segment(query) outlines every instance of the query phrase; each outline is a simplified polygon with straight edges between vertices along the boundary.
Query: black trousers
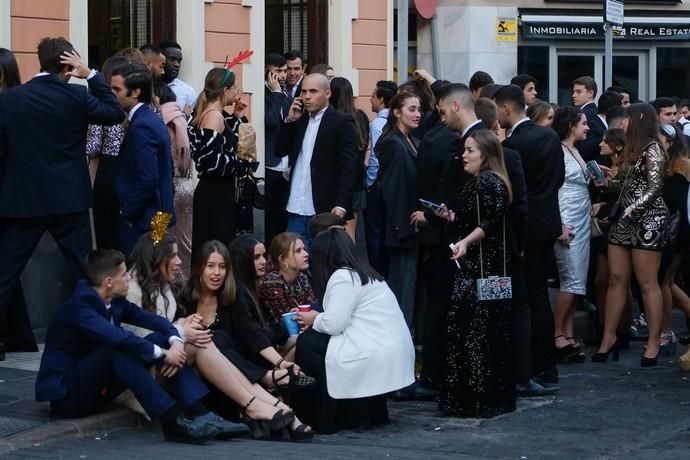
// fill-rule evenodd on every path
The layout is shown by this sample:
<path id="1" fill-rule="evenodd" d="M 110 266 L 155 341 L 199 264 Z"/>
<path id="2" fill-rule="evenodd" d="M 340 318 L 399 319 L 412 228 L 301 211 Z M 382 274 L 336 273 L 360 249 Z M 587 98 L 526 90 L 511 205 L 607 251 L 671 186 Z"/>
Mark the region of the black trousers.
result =
<path id="1" fill-rule="evenodd" d="M 386 395 L 380 395 L 366 398 L 350 399 L 334 399 L 329 396 L 327 389 L 325 358 L 330 336 L 309 329 L 300 335 L 297 342 L 295 361 L 303 370 L 306 374 L 316 378 L 316 386 L 309 391 L 295 392 L 292 396 L 292 405 L 297 415 L 304 423 L 310 425 L 318 434 L 327 434 L 334 433 L 342 429 L 353 428 L 369 424 L 376 425 L 389 423 Z"/>
<path id="2" fill-rule="evenodd" d="M 532 241 L 527 242 L 524 260 L 525 268 L 525 279 L 528 292 L 527 296 L 531 312 L 533 373 L 537 374 L 550 369 L 556 365 L 556 359 L 554 345 L 554 319 L 548 294 L 547 283 L 547 278 L 550 268 L 550 264 L 553 260 L 553 247 L 554 241 Z"/>
<path id="3" fill-rule="evenodd" d="M 102 155 L 99 158 L 99 162 L 93 186 L 94 192 L 94 201 L 93 208 L 94 228 L 97 247 L 105 249 L 121 249 L 119 229 L 120 221 L 119 215 L 120 207 L 120 203 L 115 188 L 115 181 L 118 170 L 118 156 Z"/>
<path id="4" fill-rule="evenodd" d="M 511 260 L 511 272 L 513 293 L 514 329 L 515 365 L 515 370 L 516 382 L 519 384 L 524 384 L 533 376 L 532 361 L 532 332 L 531 315 L 528 291 L 526 283 L 525 274 L 526 269 L 524 259 L 518 256 L 514 256 Z"/>
<path id="5" fill-rule="evenodd" d="M 50 232 L 75 276 L 75 280 L 82 276 L 81 264 L 90 249 L 90 230 L 88 212 L 84 211 L 80 213 L 61 215 L 25 218 L 4 218 L 1 223 L 3 230 L 0 234 L 0 343 L 8 336 L 8 308 L 19 286 L 19 278 L 27 263 L 34 251 L 44 232 Z"/>
<path id="6" fill-rule="evenodd" d="M 444 381 L 445 375 L 446 340 L 447 330 L 447 318 L 453 279 L 457 267 L 449 258 L 450 251 L 448 247 L 441 244 L 430 247 L 430 258 L 428 264 L 428 270 L 423 270 L 422 275 L 428 272 L 427 284 L 428 290 L 427 305 L 424 313 L 423 326 L 422 353 L 423 367 L 421 372 L 422 380 L 430 381 L 435 384 L 439 384 Z"/>
<path id="7" fill-rule="evenodd" d="M 267 247 L 274 237 L 278 234 L 285 231 L 287 227 L 287 213 L 286 209 L 289 192 L 289 183 L 284 177 L 282 172 L 265 169 L 265 187 L 266 207 L 264 215 L 265 217 L 265 240 Z"/>

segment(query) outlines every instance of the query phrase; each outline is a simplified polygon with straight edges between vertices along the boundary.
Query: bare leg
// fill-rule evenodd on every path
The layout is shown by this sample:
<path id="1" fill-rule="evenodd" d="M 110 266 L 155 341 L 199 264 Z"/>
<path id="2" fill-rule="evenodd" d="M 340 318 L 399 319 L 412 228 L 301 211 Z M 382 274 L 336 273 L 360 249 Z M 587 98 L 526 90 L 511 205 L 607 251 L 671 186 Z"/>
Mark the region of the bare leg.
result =
<path id="1" fill-rule="evenodd" d="M 690 316 L 690 297 L 679 287 L 674 283 L 671 288 L 673 301 L 673 305 L 677 308 L 684 312 L 686 315 Z"/>
<path id="2" fill-rule="evenodd" d="M 661 259 L 661 252 L 644 250 L 632 249 L 632 258 L 635 275 L 639 283 L 645 307 L 646 315 L 649 331 L 649 336 L 644 356 L 648 358 L 653 358 L 657 356 L 659 348 L 663 311 L 663 297 L 658 281 L 658 276 Z"/>
<path id="3" fill-rule="evenodd" d="M 673 296 L 673 292 L 672 288 L 674 284 L 675 275 L 680 265 L 681 260 L 681 256 L 677 255 L 674 255 L 669 264 L 665 269 L 661 287 L 663 300 L 662 332 L 667 332 L 672 331 L 672 318 Z"/>
<path id="4" fill-rule="evenodd" d="M 345 229 L 348 235 L 352 238 L 353 242 L 355 241 L 355 235 L 357 224 L 357 214 L 355 211 L 354 216 L 354 218 L 350 220 L 346 221 L 346 224 Z"/>
<path id="5" fill-rule="evenodd" d="M 601 328 L 603 326 L 605 321 L 606 299 L 609 279 L 608 266 L 608 257 L 601 255 L 597 255 L 595 280 L 596 300 L 596 306 L 598 311 Z"/>
<path id="6" fill-rule="evenodd" d="M 619 322 L 625 305 L 632 265 L 630 250 L 624 247 L 615 245 L 608 245 L 609 283 L 606 298 L 606 312 L 603 337 L 598 352 L 603 353 L 607 353 L 617 340 L 616 334 Z"/>
<path id="7" fill-rule="evenodd" d="M 569 344 L 565 337 L 569 337 L 567 329 L 568 317 L 573 308 L 576 297 L 574 294 L 566 292 L 559 292 L 555 300 L 554 315 L 555 328 L 554 333 L 557 338 L 555 341 L 555 345 L 557 349 L 563 348 Z"/>
<path id="8" fill-rule="evenodd" d="M 214 346 L 212 342 L 205 348 L 199 348 L 188 344 L 185 348 L 188 357 L 191 355 L 196 366 L 204 377 L 228 397 L 241 406 L 245 406 L 255 395 L 247 389 L 252 385 L 240 371 Z M 270 420 L 276 412 L 275 407 L 258 397 L 246 410 L 249 417 L 259 420 Z"/>

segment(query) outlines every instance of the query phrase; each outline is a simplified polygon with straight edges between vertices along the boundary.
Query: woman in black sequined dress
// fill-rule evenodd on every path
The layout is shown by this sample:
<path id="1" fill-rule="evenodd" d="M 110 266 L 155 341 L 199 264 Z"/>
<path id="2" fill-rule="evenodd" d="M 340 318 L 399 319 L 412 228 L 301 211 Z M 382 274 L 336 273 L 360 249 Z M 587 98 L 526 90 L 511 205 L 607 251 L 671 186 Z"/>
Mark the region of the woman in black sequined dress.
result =
<path id="1" fill-rule="evenodd" d="M 439 408 L 447 415 L 489 418 L 515 410 L 515 386 L 512 329 L 513 316 L 511 299 L 481 301 L 477 300 L 477 279 L 492 276 L 507 276 L 505 271 L 509 266 L 508 254 L 505 249 L 505 217 L 511 198 L 511 186 L 506 172 L 501 145 L 496 136 L 488 130 L 476 131 L 466 140 L 463 158 L 465 170 L 475 176 L 458 195 L 454 208 L 456 212 L 454 222 L 463 238 L 454 245 L 453 256 L 459 263 L 452 290 L 448 318 L 447 374 L 440 396 Z"/>

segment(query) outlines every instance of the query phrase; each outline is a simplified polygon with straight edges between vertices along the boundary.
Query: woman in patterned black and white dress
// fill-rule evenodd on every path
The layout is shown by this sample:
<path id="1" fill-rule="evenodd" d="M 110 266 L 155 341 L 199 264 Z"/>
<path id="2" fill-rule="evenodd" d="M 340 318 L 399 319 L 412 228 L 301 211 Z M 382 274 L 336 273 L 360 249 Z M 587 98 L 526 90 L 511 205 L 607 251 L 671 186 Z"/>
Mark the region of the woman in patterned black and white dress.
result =
<path id="1" fill-rule="evenodd" d="M 197 103 L 197 111 L 188 128 L 192 155 L 198 173 L 199 181 L 194 193 L 192 236 L 192 261 L 198 249 L 207 241 L 218 240 L 227 245 L 234 239 L 236 231 L 235 220 L 235 194 L 236 178 L 247 173 L 250 167 L 249 161 L 238 158 L 234 149 L 237 143 L 237 125 L 231 127 L 223 114 L 223 107 L 233 103 L 238 91 L 235 81 L 235 76 L 229 69 L 216 68 L 210 70 L 206 76 L 204 90 L 200 93 Z"/>

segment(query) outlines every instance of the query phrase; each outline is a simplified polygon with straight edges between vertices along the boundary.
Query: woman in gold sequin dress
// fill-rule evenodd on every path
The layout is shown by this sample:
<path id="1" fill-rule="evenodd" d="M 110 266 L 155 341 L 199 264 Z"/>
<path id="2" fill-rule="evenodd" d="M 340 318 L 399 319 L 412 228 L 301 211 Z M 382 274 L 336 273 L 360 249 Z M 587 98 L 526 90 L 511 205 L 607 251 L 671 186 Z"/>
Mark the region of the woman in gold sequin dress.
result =
<path id="1" fill-rule="evenodd" d="M 612 351 L 615 360 L 618 354 L 616 332 L 624 306 L 631 273 L 633 270 L 641 289 L 649 330 L 649 339 L 640 363 L 643 367 L 656 365 L 659 350 L 662 308 L 662 294 L 658 280 L 662 251 L 666 244 L 666 228 L 670 215 L 662 196 L 666 167 L 667 155 L 657 140 L 658 125 L 656 112 L 650 104 L 639 103 L 629 106 L 624 123 L 626 142 L 621 159 L 620 175 L 623 179 L 621 194 L 618 200 L 622 213 L 617 222 L 612 224 L 609 234 L 608 256 L 609 264 L 609 286 L 606 299 L 606 315 L 603 339 L 598 352 L 591 357 L 593 361 L 604 362 Z"/>

